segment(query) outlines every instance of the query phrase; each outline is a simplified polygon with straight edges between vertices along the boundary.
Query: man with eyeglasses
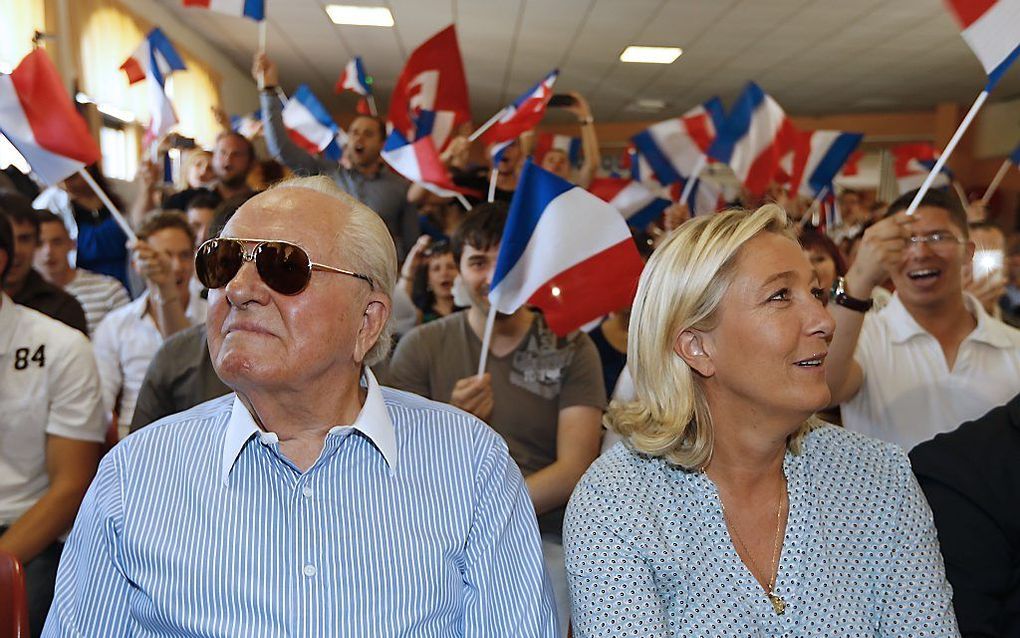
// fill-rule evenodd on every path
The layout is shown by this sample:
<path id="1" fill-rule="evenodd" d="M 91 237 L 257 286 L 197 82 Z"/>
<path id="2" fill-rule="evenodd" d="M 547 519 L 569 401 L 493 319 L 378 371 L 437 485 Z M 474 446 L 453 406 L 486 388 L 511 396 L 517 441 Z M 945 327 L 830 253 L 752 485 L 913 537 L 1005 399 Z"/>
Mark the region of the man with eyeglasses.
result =
<path id="1" fill-rule="evenodd" d="M 106 456 L 84 501 L 62 561 L 45 636 L 185 635 L 190 636 L 404 636 L 427 637 L 556 636 L 554 610 L 532 506 L 520 472 L 499 436 L 476 418 L 448 406 L 380 386 L 369 367 L 387 356 L 391 297 L 397 270 L 394 245 L 381 219 L 323 176 L 286 181 L 244 203 L 220 233 L 197 250 L 196 272 L 209 291 L 209 351 L 217 373 L 235 392 L 161 420 L 128 437 Z"/>
<path id="2" fill-rule="evenodd" d="M 977 299 L 963 291 L 963 270 L 973 257 L 974 245 L 969 239 L 966 214 L 955 195 L 937 191 L 926 192 L 914 216 L 905 215 L 916 191 L 903 195 L 890 206 L 886 218 L 866 230 L 857 258 L 846 277 L 836 280 L 830 308 L 837 325 L 825 366 L 833 404 L 841 404 L 844 426 L 899 445 L 908 451 L 917 444 L 975 418 L 1010 399 L 1020 388 L 1020 332 L 989 316 Z M 897 291 L 883 310 L 869 313 L 871 291 L 890 277 Z"/>

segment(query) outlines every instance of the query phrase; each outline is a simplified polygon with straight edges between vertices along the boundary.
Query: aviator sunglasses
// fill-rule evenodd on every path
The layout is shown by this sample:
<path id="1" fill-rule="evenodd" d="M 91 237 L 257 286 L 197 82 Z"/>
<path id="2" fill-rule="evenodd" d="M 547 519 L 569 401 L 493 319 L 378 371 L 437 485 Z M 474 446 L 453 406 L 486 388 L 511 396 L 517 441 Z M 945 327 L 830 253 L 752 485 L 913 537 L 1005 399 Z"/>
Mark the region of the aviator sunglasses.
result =
<path id="1" fill-rule="evenodd" d="M 233 238 L 212 238 L 203 243 L 196 253 L 196 275 L 203 285 L 210 289 L 217 289 L 226 286 L 237 274 L 246 261 L 253 261 L 259 275 L 268 287 L 278 293 L 286 295 L 296 295 L 305 289 L 310 281 L 313 270 L 343 274 L 364 280 L 374 289 L 373 280 L 366 275 L 318 263 L 312 262 L 304 249 L 297 245 L 286 241 Z M 244 244 L 255 244 L 249 253 L 245 251 Z"/>

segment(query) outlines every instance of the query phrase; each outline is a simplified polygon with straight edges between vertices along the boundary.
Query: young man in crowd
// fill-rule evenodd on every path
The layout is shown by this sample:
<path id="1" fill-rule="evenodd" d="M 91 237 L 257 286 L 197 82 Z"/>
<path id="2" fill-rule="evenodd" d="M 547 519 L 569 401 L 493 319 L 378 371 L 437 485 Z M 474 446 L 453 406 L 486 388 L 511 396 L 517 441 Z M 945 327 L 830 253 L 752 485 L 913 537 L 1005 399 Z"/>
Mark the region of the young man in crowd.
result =
<path id="1" fill-rule="evenodd" d="M 407 199 L 409 183 L 385 165 L 380 154 L 386 139 L 385 123 L 379 118 L 361 114 L 353 120 L 347 131 L 348 138 L 341 163 L 310 155 L 295 144 L 288 135 L 282 119 L 282 106 L 275 92 L 278 85 L 277 66 L 263 53 L 258 53 L 255 59 L 252 72 L 260 91 L 263 133 L 271 155 L 297 174 L 316 175 L 321 174 L 329 177 L 346 192 L 376 212 L 386 224 L 396 245 L 399 259 L 405 256 L 419 236 L 418 211 Z"/>
<path id="2" fill-rule="evenodd" d="M 112 312 L 100 324 L 95 333 L 95 352 L 102 385 L 104 407 L 107 413 L 116 413 L 119 436 L 124 437 L 128 432 L 140 386 L 150 362 L 164 340 L 169 336 L 205 320 L 207 303 L 190 291 L 190 282 L 194 274 L 195 244 L 191 227 L 180 213 L 162 212 L 151 216 L 138 230 L 138 241 L 133 250 L 136 266 L 146 283 L 146 292 L 133 302 Z"/>
<path id="3" fill-rule="evenodd" d="M 14 555 L 23 565 L 26 581 L 31 635 L 38 636 L 52 599 L 56 572 L 63 545 L 60 538 L 70 527 L 85 492 L 95 472 L 104 435 L 98 377 L 90 343 L 83 334 L 32 309 L 18 305 L 0 291 L 0 487 L 0 549 Z M 5 216 L 0 215 L 0 285 L 11 272 L 15 247 L 13 234 Z"/>
<path id="4" fill-rule="evenodd" d="M 601 418 L 606 399 L 598 352 L 588 335 L 578 332 L 561 339 L 551 332 L 541 314 L 524 307 L 510 315 L 497 315 L 485 375 L 477 376 L 483 331 L 489 309 L 488 294 L 507 213 L 507 205 L 499 202 L 477 206 L 467 216 L 451 240 L 461 279 L 470 293 L 471 308 L 414 329 L 400 341 L 390 363 L 387 379 L 393 386 L 459 407 L 487 422 L 506 439 L 511 455 L 523 471 L 543 536 L 544 550 L 564 630 L 569 616 L 569 597 L 566 587 L 561 533 L 564 508 L 573 488 L 600 450 Z"/>
<path id="5" fill-rule="evenodd" d="M 33 267 L 34 255 L 40 239 L 39 221 L 30 201 L 19 194 L 11 191 L 0 191 L 0 215 L 6 218 L 13 232 L 13 248 L 9 257 L 10 261 L 9 271 L 4 281 L 3 290 L 17 304 L 31 308 L 60 321 L 89 335 L 86 316 L 81 304 L 71 295 L 45 280 Z"/>
<path id="6" fill-rule="evenodd" d="M 844 426 L 902 446 L 906 450 L 1008 401 L 1016 392 L 1020 371 L 1020 332 L 989 316 L 977 300 L 963 291 L 963 269 L 973 258 L 974 245 L 969 239 L 966 215 L 955 195 L 929 190 L 912 217 L 904 214 L 915 193 L 904 194 L 890 206 L 888 216 L 865 231 L 857 257 L 845 278 L 837 279 L 830 308 L 838 325 L 826 360 L 826 373 L 834 404 L 841 404 Z M 869 312 L 872 290 L 890 277 L 897 291 L 881 311 Z"/>
<path id="7" fill-rule="evenodd" d="M 36 211 L 39 224 L 39 246 L 35 253 L 35 267 L 47 282 L 60 288 L 74 296 L 84 309 L 88 326 L 88 334 L 92 335 L 99 324 L 108 313 L 129 303 L 130 299 L 124 286 L 115 278 L 72 266 L 69 259 L 69 253 L 74 250 L 75 244 L 61 218 L 48 211 Z"/>

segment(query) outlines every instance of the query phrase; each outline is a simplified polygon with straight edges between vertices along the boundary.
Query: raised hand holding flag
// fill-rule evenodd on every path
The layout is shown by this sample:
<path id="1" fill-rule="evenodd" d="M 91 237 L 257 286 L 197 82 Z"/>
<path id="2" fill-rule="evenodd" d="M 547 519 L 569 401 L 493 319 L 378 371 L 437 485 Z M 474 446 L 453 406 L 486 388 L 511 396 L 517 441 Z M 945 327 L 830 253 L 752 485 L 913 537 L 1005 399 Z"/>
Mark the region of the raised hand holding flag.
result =
<path id="1" fill-rule="evenodd" d="M 1020 167 L 1020 144 L 1012 151 L 1010 156 L 1005 159 L 980 200 L 983 205 L 987 205 L 991 197 L 997 189 L 999 185 L 1011 166 Z"/>

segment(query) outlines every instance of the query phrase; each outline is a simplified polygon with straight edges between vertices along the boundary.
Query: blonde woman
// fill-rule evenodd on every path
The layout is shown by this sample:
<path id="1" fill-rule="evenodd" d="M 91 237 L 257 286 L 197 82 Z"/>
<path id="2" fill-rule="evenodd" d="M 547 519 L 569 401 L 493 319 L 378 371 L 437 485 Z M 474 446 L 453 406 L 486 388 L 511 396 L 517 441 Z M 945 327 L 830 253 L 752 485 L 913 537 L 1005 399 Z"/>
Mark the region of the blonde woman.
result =
<path id="1" fill-rule="evenodd" d="M 634 379 L 636 401 L 612 404 L 605 422 L 625 439 L 593 464 L 573 493 L 563 530 L 576 637 L 752 636 L 957 636 L 958 632 L 930 510 L 913 477 L 906 455 L 897 447 L 817 422 L 811 416 L 830 401 L 823 367 L 834 324 L 823 304 L 825 296 L 780 207 L 767 205 L 755 212 L 731 211 L 690 221 L 670 236 L 652 256 L 641 278 L 629 328 L 628 365 Z"/>

